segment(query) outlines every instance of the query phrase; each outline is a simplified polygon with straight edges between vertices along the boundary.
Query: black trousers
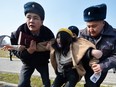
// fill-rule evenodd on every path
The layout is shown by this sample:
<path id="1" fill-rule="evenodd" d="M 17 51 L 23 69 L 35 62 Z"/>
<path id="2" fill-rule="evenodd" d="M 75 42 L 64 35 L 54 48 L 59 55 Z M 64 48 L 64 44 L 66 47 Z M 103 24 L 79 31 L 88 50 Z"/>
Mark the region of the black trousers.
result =
<path id="1" fill-rule="evenodd" d="M 48 64 L 41 66 L 34 67 L 26 65 L 27 64 L 23 64 L 20 74 L 18 87 L 31 87 L 31 86 L 30 82 L 31 84 L 30 79 L 35 69 L 40 73 L 44 87 L 50 87 L 50 83 L 49 74 L 48 70 L 49 72 L 48 68 L 49 70 L 48 65 Z"/>
<path id="2" fill-rule="evenodd" d="M 65 73 L 57 73 L 57 75 L 53 83 L 52 87 L 62 87 L 62 85 L 68 82 L 67 86 L 65 87 L 75 87 L 76 83 L 77 84 L 79 77 L 77 73 L 76 69 L 67 69 L 67 70 L 63 72 Z"/>
<path id="3" fill-rule="evenodd" d="M 100 86 L 104 80 L 107 74 L 107 72 L 102 72 L 101 75 L 100 79 L 95 83 L 93 83 L 90 79 L 91 75 L 92 77 L 93 72 L 89 72 L 91 71 L 85 73 L 87 74 L 83 77 L 85 77 L 85 80 L 86 84 L 85 82 L 84 87 L 100 87 Z"/>
<path id="4" fill-rule="evenodd" d="M 85 82 L 84 87 L 100 87 L 100 86 L 104 80 L 108 72 L 103 72 L 101 73 L 101 77 L 99 79 L 96 83 L 93 83 L 90 79 L 90 78 L 93 74 L 94 73 L 89 64 L 90 60 L 89 58 L 88 60 L 85 56 L 82 60 L 83 65 L 86 71 L 86 73 L 84 77 L 85 78 Z"/>

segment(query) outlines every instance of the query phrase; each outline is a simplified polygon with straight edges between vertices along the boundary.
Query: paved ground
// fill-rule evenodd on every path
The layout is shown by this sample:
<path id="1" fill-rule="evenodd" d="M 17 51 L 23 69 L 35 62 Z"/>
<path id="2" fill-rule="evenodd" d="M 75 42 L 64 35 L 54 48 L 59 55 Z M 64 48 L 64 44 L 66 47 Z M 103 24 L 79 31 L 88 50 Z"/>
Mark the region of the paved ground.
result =
<path id="1" fill-rule="evenodd" d="M 4 58 L 0 58 L 0 72 L 8 72 L 15 73 L 19 73 L 22 65 L 21 61 L 18 59 L 13 59 L 13 61 L 11 61 L 8 59 Z M 114 85 L 113 87 L 116 87 L 116 74 L 114 74 L 112 70 L 110 70 L 105 80 L 104 80 L 103 84 Z M 51 66 L 52 65 L 49 65 L 50 69 L 49 71 L 50 75 L 50 78 L 54 78 L 55 76 L 53 69 Z M 38 75 L 40 74 L 36 71 L 32 74 L 34 75 Z M 81 81 L 84 82 L 84 78 L 83 77 Z M 11 86 L 3 86 L 6 87 L 13 87 Z"/>

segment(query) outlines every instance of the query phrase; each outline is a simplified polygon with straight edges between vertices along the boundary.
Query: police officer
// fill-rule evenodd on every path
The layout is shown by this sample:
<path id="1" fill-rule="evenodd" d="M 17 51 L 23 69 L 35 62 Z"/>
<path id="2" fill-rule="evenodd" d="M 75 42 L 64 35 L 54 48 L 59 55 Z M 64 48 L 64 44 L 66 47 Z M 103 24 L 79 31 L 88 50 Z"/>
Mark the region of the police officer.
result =
<path id="1" fill-rule="evenodd" d="M 85 82 L 86 82 L 84 86 L 85 87 L 100 87 L 101 82 L 102 83 L 106 76 L 109 69 L 112 67 L 116 66 L 116 30 L 109 24 L 105 20 L 107 11 L 107 7 L 106 4 L 101 4 L 99 5 L 91 6 L 85 9 L 83 13 L 84 20 L 86 23 L 87 27 L 84 29 L 80 31 L 80 36 L 90 41 L 95 44 L 97 49 L 101 50 L 103 52 L 103 56 L 99 59 L 99 63 L 98 64 L 94 64 L 91 66 L 89 66 L 87 62 L 88 62 L 86 58 L 84 58 L 85 60 L 83 61 L 85 69 L 86 69 Z M 101 71 L 101 76 L 99 80 L 95 83 L 94 83 L 90 80 L 90 76 L 91 77 L 93 73 L 100 73 Z"/>
<path id="2" fill-rule="evenodd" d="M 43 8 L 39 3 L 33 2 L 27 2 L 24 6 L 24 12 L 26 20 L 26 23 L 24 23 L 18 27 L 18 28 L 14 34 L 12 33 L 11 37 L 11 41 L 12 45 L 17 45 L 18 43 L 19 34 L 20 32 L 24 33 L 29 36 L 30 36 L 37 40 L 35 41 L 36 40 L 31 40 L 30 44 L 26 42 L 28 41 L 25 40 L 24 42 L 26 43 L 22 46 L 24 46 L 27 48 L 21 51 L 19 50 L 14 51 L 14 54 L 19 58 L 20 58 L 23 63 L 23 64 L 20 75 L 19 80 L 19 82 L 18 87 L 31 87 L 30 80 L 31 77 L 35 69 L 39 72 L 42 79 L 42 80 L 44 87 L 50 87 L 49 70 L 48 65 L 50 56 L 50 52 L 49 51 L 39 52 L 36 51 L 37 47 L 36 43 L 47 41 L 48 41 L 54 38 L 54 34 L 52 32 L 48 27 L 44 26 L 43 21 L 44 23 L 45 13 Z M 26 45 L 29 44 L 29 46 Z"/>

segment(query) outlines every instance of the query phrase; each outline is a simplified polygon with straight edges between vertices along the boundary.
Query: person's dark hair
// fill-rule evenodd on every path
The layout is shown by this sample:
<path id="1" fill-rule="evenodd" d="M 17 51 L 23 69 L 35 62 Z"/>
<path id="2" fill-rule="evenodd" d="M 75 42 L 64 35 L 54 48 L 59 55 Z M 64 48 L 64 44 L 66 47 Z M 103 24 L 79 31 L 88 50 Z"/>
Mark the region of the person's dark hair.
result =
<path id="1" fill-rule="evenodd" d="M 78 36 L 79 32 L 79 29 L 75 26 L 69 26 L 68 29 L 70 30 Z"/>
<path id="2" fill-rule="evenodd" d="M 60 38 L 61 46 L 60 48 L 57 44 L 57 41 L 54 41 L 56 42 L 52 45 L 55 50 L 60 53 L 64 56 L 67 56 L 67 52 L 68 53 L 70 49 L 70 45 L 73 41 L 73 37 L 68 33 L 64 31 L 61 31 L 57 33 L 56 38 L 57 39 L 59 34 L 60 34 Z"/>

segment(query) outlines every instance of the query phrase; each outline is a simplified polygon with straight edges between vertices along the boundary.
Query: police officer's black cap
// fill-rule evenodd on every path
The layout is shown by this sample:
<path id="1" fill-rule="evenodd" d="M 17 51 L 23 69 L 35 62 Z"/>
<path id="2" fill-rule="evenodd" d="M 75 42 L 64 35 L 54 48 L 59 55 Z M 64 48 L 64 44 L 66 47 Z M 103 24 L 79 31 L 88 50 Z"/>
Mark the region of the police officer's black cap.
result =
<path id="1" fill-rule="evenodd" d="M 45 15 L 45 13 L 43 8 L 39 3 L 33 2 L 27 2 L 24 6 L 24 11 L 25 15 L 30 12 L 33 13 L 35 13 L 39 15 L 42 21 L 43 19 L 44 21 Z"/>
<path id="2" fill-rule="evenodd" d="M 88 22 L 91 21 L 95 21 L 104 20 L 106 18 L 106 14 L 107 8 L 106 4 L 99 4 L 101 5 L 97 5 L 89 7 L 85 9 L 83 14 L 84 18 L 84 21 Z"/>
<path id="3" fill-rule="evenodd" d="M 70 30 L 78 36 L 79 30 L 76 26 L 69 26 L 68 29 Z"/>

